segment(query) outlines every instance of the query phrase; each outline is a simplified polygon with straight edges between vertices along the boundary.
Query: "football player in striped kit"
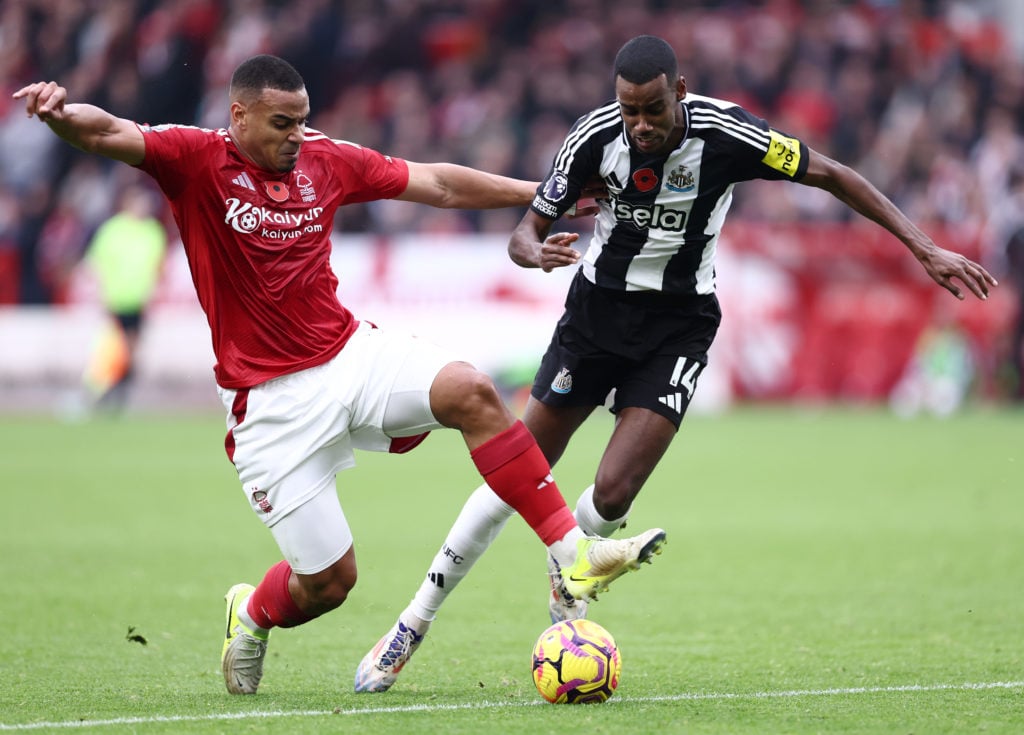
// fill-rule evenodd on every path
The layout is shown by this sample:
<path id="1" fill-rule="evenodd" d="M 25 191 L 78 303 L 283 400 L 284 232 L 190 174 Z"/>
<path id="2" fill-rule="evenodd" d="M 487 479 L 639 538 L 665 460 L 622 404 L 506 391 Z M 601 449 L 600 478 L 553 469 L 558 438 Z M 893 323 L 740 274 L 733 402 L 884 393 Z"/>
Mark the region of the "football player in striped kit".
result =
<path id="1" fill-rule="evenodd" d="M 824 189 L 855 211 L 882 226 L 906 246 L 933 280 L 962 300 L 965 288 L 982 300 L 996 282 L 978 263 L 939 247 L 865 178 L 729 101 L 689 94 L 672 48 L 661 38 L 640 35 L 624 45 L 614 61 L 615 100 L 581 117 L 567 135 L 529 209 L 512 234 L 508 253 L 519 266 L 547 271 L 579 262 L 575 233 L 549 234 L 554 222 L 569 212 L 594 176 L 607 187 L 607 199 L 599 202 L 593 236 L 569 291 L 566 306 L 537 373 L 523 418 L 552 466 L 559 460 L 575 430 L 613 393 L 614 430 L 598 466 L 594 484 L 584 490 L 574 510 L 578 523 L 587 533 L 608 536 L 624 525 L 636 496 L 672 442 L 696 388 L 721 317 L 715 290 L 715 250 L 736 183 L 753 179 L 783 180 Z M 482 484 L 468 500 L 414 598 L 395 626 L 361 662 L 357 691 L 385 691 L 416 648 L 394 645 L 396 631 L 415 631 L 417 646 L 446 598 L 502 528 L 513 510 Z M 561 568 L 549 555 L 551 621 L 584 617 L 587 603 L 567 593 Z"/>

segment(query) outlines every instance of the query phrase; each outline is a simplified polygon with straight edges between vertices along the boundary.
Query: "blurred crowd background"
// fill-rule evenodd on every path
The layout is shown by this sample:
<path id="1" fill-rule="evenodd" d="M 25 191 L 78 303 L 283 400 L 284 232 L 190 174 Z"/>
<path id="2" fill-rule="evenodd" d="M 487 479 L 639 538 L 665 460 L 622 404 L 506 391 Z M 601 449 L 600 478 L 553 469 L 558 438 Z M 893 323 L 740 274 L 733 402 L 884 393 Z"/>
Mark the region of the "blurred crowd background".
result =
<path id="1" fill-rule="evenodd" d="M 227 87 L 233 67 L 253 53 L 275 53 L 291 61 L 305 77 L 311 100 L 311 127 L 414 161 L 451 161 L 530 180 L 543 177 L 566 130 L 580 114 L 612 97 L 611 61 L 624 40 L 640 33 L 657 33 L 675 45 L 690 92 L 734 100 L 809 145 L 858 169 L 920 225 L 962 234 L 969 251 L 1012 288 L 1012 261 L 1007 245 L 1024 223 L 1024 72 L 1021 9 L 1015 0 L 962 2 L 935 0 L 784 0 L 701 2 L 576 0 L 4 0 L 0 4 L 0 274 L 0 303 L 59 304 L 68 300 L 68 282 L 94 232 L 115 210 L 120 191 L 133 183 L 132 169 L 82 154 L 60 142 L 10 98 L 12 92 L 30 81 L 56 80 L 68 88 L 71 100 L 91 102 L 134 121 L 222 127 L 227 123 Z M 342 209 L 338 225 L 341 232 L 509 233 L 520 212 L 464 213 L 383 203 Z M 851 213 L 828 195 L 804 188 L 754 182 L 738 187 L 731 221 L 828 223 L 848 219 Z"/>

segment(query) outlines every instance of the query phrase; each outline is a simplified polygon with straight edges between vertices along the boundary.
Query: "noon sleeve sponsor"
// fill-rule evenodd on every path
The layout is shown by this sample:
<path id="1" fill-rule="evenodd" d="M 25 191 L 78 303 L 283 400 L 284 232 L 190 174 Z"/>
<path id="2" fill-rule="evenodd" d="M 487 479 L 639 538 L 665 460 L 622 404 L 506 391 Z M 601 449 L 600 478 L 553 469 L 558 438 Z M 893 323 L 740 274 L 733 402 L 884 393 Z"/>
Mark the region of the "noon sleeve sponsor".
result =
<path id="1" fill-rule="evenodd" d="M 794 178 L 798 175 L 802 158 L 800 141 L 795 138 L 786 136 L 773 129 L 769 129 L 770 140 L 767 152 L 762 159 L 763 163 L 790 178 Z"/>

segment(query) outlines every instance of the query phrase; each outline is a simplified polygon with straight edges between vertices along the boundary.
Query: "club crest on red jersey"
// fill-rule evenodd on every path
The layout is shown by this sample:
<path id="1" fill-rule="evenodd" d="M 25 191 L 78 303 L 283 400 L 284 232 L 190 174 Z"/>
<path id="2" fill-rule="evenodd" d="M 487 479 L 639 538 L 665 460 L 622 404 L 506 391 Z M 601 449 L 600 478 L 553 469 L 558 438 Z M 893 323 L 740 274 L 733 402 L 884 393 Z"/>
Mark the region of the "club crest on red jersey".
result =
<path id="1" fill-rule="evenodd" d="M 297 172 L 296 183 L 299 188 L 299 192 L 303 202 L 312 202 L 316 200 L 317 196 L 313 183 L 310 177 L 303 172 Z"/>

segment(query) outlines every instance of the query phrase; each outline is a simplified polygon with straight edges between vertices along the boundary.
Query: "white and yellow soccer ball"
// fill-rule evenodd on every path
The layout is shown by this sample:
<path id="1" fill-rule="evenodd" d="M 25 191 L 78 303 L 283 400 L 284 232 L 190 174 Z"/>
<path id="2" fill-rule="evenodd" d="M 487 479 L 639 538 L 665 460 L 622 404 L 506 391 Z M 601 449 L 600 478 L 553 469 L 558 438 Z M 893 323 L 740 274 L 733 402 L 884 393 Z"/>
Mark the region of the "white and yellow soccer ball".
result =
<path id="1" fill-rule="evenodd" d="M 611 697 L 618 685 L 621 672 L 621 657 L 612 635 L 599 624 L 586 619 L 558 622 L 545 630 L 540 636 L 534 648 L 532 660 L 533 679 L 539 693 L 549 702 L 558 704 L 601 703 Z"/>

